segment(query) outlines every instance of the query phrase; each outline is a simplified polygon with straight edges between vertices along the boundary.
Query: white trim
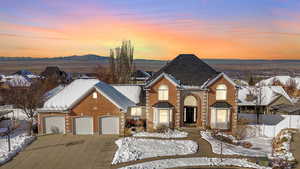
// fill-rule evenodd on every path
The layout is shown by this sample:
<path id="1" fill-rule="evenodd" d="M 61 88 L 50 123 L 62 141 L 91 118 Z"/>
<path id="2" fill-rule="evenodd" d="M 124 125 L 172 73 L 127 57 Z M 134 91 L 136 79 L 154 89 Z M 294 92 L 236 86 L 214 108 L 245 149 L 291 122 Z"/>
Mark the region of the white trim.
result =
<path id="1" fill-rule="evenodd" d="M 163 77 L 164 77 L 168 80 L 174 85 L 178 87 L 179 86 L 180 86 L 178 82 L 175 82 L 177 81 L 170 76 L 172 75 L 167 74 L 163 72 L 163 73 L 158 76 L 158 77 L 153 80 L 148 84 L 145 86 L 146 88 L 151 86 L 152 85 L 156 82 Z"/>
<path id="2" fill-rule="evenodd" d="M 223 76 L 226 80 L 230 82 L 232 85 L 237 86 L 237 84 L 230 78 L 224 73 L 223 72 L 219 74 L 217 75 L 219 76 L 217 76 L 206 84 L 205 87 L 207 87 L 211 85 L 212 84 L 221 77 Z"/>

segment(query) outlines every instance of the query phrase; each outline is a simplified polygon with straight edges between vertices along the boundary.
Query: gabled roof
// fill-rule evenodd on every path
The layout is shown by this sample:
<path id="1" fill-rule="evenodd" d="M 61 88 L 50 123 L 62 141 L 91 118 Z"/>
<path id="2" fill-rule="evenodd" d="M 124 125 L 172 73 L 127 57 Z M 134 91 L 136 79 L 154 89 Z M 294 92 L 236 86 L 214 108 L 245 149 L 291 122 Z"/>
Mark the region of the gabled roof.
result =
<path id="1" fill-rule="evenodd" d="M 196 56 L 193 54 L 180 54 L 173 60 L 163 67 L 148 80 L 148 84 L 149 83 L 154 80 L 158 77 L 163 73 L 168 74 L 175 78 L 177 80 L 183 85 L 200 86 L 209 79 L 217 75 L 219 73 L 211 67 Z"/>
<path id="2" fill-rule="evenodd" d="M 273 85 L 274 80 L 275 81 L 279 81 L 282 85 L 288 85 L 288 84 L 290 80 L 294 80 L 297 84 L 297 89 L 300 89 L 300 77 L 283 76 L 273 76 L 275 77 L 271 77 L 267 79 L 261 81 L 256 84 L 258 86 L 269 86 Z"/>
<path id="3" fill-rule="evenodd" d="M 127 109 L 130 107 L 135 106 L 135 103 L 129 99 L 113 87 L 112 86 L 100 81 L 100 82 L 95 85 L 95 87 L 100 93 L 114 104 L 120 109 L 123 111 L 127 112 Z"/>
<path id="4" fill-rule="evenodd" d="M 155 83 L 163 77 L 170 81 L 173 85 L 177 87 L 180 86 L 180 81 L 179 81 L 172 76 L 173 75 L 167 74 L 164 72 L 162 73 L 154 79 L 152 81 L 148 81 L 150 82 L 145 86 L 146 88 L 150 86 Z"/>
<path id="5" fill-rule="evenodd" d="M 238 94 L 238 98 L 239 102 L 238 105 L 243 106 L 252 106 L 257 105 L 266 106 L 270 104 L 279 97 L 282 96 L 286 98 L 292 105 L 292 101 L 291 99 L 281 86 L 266 86 L 258 87 L 248 86 L 244 86 L 240 88 Z M 254 96 L 253 99 L 249 98 L 249 94 Z"/>
<path id="6" fill-rule="evenodd" d="M 94 79 L 79 79 L 75 80 L 64 88 L 64 89 L 60 91 L 50 98 L 44 103 L 43 109 L 50 110 L 67 110 L 71 108 L 76 102 L 82 98 L 89 92 L 90 92 L 99 81 L 100 80 Z"/>
<path id="7" fill-rule="evenodd" d="M 142 91 L 142 86 L 140 85 L 124 84 L 115 84 L 117 85 L 112 85 L 115 89 L 121 93 L 129 99 L 136 104 L 139 104 L 141 102 L 142 98 L 141 99 Z"/>
<path id="8" fill-rule="evenodd" d="M 208 81 L 207 82 L 203 87 L 207 87 L 211 85 L 219 79 L 219 78 L 223 77 L 234 86 L 237 86 L 235 82 L 229 77 L 224 73 L 222 73 L 224 72 L 220 73 L 215 77 L 212 79 Z"/>
<path id="9" fill-rule="evenodd" d="M 78 79 L 73 81 L 73 82 L 62 89 L 58 88 L 59 91 L 53 96 L 51 97 L 45 102 L 43 108 L 39 110 L 42 111 L 66 111 L 71 109 L 79 102 L 89 94 L 92 90 L 96 90 L 123 111 L 127 111 L 128 107 L 133 106 L 135 106 L 135 103 L 121 93 L 113 87 L 110 85 L 100 81 L 96 79 Z"/>

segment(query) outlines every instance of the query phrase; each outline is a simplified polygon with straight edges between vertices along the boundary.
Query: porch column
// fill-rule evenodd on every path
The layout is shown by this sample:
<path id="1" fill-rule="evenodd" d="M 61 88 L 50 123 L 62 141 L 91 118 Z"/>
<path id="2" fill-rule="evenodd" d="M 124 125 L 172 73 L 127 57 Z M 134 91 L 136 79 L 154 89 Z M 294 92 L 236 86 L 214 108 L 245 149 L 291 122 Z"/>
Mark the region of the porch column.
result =
<path id="1" fill-rule="evenodd" d="M 174 112 L 175 118 L 174 117 L 175 122 L 175 126 L 173 127 L 178 128 L 180 127 L 180 116 L 181 110 L 180 106 L 181 106 L 180 104 L 181 100 L 180 98 L 181 94 L 181 90 L 177 88 L 176 92 L 178 93 L 176 94 L 177 98 L 176 100 L 177 102 L 175 106 L 175 114 Z"/>
<path id="2" fill-rule="evenodd" d="M 146 125 L 147 131 L 151 130 L 153 127 L 153 117 L 149 114 L 151 113 L 150 106 L 149 101 L 150 103 L 149 98 L 149 89 L 146 89 Z"/>
<path id="3" fill-rule="evenodd" d="M 209 117 L 208 115 L 209 111 L 208 106 L 208 92 L 206 92 L 208 91 L 204 92 L 202 102 L 202 111 L 201 113 L 202 117 L 201 115 L 202 123 L 202 127 L 205 128 L 207 124 L 207 118 Z"/>

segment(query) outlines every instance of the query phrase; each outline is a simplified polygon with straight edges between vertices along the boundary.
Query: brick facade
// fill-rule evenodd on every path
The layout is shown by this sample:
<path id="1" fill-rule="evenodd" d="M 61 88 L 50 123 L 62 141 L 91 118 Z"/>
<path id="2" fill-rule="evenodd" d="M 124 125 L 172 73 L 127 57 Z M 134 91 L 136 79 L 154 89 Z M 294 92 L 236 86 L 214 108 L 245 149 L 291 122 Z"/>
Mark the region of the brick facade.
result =
<path id="1" fill-rule="evenodd" d="M 210 110 L 211 105 L 215 103 L 217 101 L 216 98 L 216 87 L 221 84 L 222 84 L 226 85 L 227 89 L 227 98 L 225 101 L 231 105 L 232 107 L 230 111 L 231 113 L 230 121 L 231 125 L 231 131 L 233 131 L 236 129 L 237 125 L 237 90 L 235 86 L 223 77 L 220 77 L 219 79 L 215 81 L 212 85 L 209 86 L 208 99 L 208 119 L 207 123 L 208 125 L 210 124 L 211 108 Z"/>
<path id="2" fill-rule="evenodd" d="M 147 124 L 147 129 L 149 130 L 153 129 L 153 110 L 152 105 L 153 105 L 158 102 L 159 102 L 158 97 L 158 90 L 159 86 L 163 85 L 167 85 L 169 89 L 169 98 L 168 102 L 174 106 L 173 113 L 173 118 L 171 119 L 175 119 L 175 124 L 171 124 L 174 125 L 178 125 L 178 121 L 180 121 L 178 114 L 179 106 L 178 108 L 179 103 L 177 102 L 178 94 L 180 97 L 180 91 L 178 91 L 175 85 L 165 78 L 164 77 L 160 79 L 148 89 L 147 88 L 146 94 L 146 98 Z"/>
<path id="3" fill-rule="evenodd" d="M 46 116 L 65 116 L 65 119 L 66 133 L 73 133 L 73 124 L 74 118 L 79 117 L 93 117 L 93 129 L 95 134 L 98 134 L 100 130 L 99 121 L 100 118 L 103 117 L 111 116 L 115 116 L 119 117 L 120 127 L 120 133 L 123 133 L 124 128 L 125 124 L 125 114 L 116 106 L 98 92 L 96 90 L 92 91 L 84 98 L 71 109 L 69 113 L 64 114 L 60 113 L 40 113 L 39 116 L 39 121 L 40 121 L 39 125 L 40 133 L 44 133 L 43 118 Z M 97 92 L 98 97 L 95 100 L 92 96 L 92 92 Z"/>

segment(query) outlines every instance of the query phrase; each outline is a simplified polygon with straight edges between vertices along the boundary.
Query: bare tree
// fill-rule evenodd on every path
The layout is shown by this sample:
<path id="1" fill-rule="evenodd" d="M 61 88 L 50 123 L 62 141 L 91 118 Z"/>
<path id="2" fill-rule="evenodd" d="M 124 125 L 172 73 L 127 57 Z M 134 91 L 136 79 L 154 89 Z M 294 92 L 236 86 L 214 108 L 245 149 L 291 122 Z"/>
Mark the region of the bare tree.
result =
<path id="1" fill-rule="evenodd" d="M 106 68 L 100 65 L 98 65 L 94 68 L 94 72 L 96 73 L 98 79 L 104 82 L 109 83 L 113 82 L 113 78 L 114 78 L 110 71 Z"/>
<path id="2" fill-rule="evenodd" d="M 264 99 L 264 95 L 262 89 L 263 91 L 263 86 L 259 85 L 251 87 L 248 88 L 248 94 L 246 100 L 250 102 L 252 102 L 254 103 L 254 107 L 256 115 L 257 124 L 261 123 L 259 121 L 260 114 L 263 114 L 263 109 L 262 102 Z"/>
<path id="3" fill-rule="evenodd" d="M 18 108 L 22 110 L 29 120 L 29 124 L 28 133 L 30 135 L 32 135 L 32 128 L 34 120 L 36 113 L 36 109 L 42 105 L 43 101 L 43 96 L 45 92 L 45 88 L 41 82 L 37 81 L 38 82 L 32 83 L 30 87 L 24 87 L 20 88 L 20 87 L 11 88 L 9 92 L 4 96 L 8 104 L 12 104 L 15 108 Z"/>
<path id="4" fill-rule="evenodd" d="M 287 82 L 284 88 L 288 95 L 291 96 L 295 96 L 297 91 L 298 84 L 296 80 L 291 78 L 287 81 Z"/>
<path id="5" fill-rule="evenodd" d="M 116 83 L 128 83 L 130 80 L 133 70 L 134 67 L 133 62 L 133 56 L 134 48 L 131 43 L 131 41 L 123 41 L 121 46 L 116 48 L 115 49 L 115 50 L 110 49 L 110 71 L 112 76 L 113 74 L 113 82 Z"/>

